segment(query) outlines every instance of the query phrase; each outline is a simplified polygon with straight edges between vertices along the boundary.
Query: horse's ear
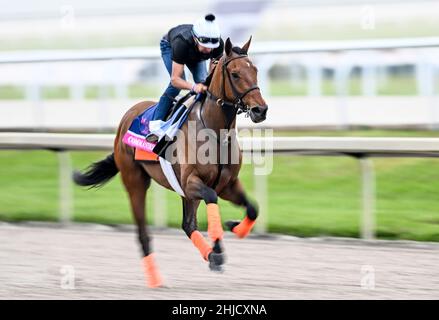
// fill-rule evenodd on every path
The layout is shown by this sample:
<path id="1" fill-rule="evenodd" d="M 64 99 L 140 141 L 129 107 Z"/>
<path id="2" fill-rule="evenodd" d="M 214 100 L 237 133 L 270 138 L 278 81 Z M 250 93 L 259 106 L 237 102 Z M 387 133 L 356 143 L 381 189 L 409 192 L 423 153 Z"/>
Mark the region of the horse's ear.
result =
<path id="1" fill-rule="evenodd" d="M 231 54 L 233 45 L 232 44 L 230 38 L 228 37 L 225 44 L 225 52 L 228 57 Z"/>
<path id="2" fill-rule="evenodd" d="M 247 43 L 245 43 L 241 50 L 247 54 L 250 44 L 251 44 L 252 36 L 250 36 L 249 41 L 248 39 Z"/>

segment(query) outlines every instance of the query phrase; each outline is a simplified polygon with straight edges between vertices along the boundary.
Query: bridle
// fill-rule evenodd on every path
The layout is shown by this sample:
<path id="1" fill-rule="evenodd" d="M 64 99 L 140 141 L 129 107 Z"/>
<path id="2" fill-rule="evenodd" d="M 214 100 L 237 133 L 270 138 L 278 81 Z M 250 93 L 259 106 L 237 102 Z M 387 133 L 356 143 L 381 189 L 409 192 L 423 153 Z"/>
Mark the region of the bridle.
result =
<path id="1" fill-rule="evenodd" d="M 261 90 L 257 85 L 253 85 L 242 93 L 239 93 L 232 81 L 229 70 L 227 68 L 228 64 L 233 61 L 239 59 L 248 57 L 246 54 L 239 54 L 241 55 L 232 58 L 227 61 L 225 56 L 222 66 L 222 80 L 221 97 L 217 97 L 208 90 L 207 93 L 208 98 L 214 100 L 218 106 L 222 108 L 223 111 L 226 118 L 226 128 L 229 129 L 231 125 L 237 114 L 244 113 L 248 114 L 250 111 L 250 107 L 242 102 L 246 95 L 255 90 Z M 226 97 L 225 86 L 226 88 L 226 78 L 227 78 L 233 93 L 234 99 L 233 101 L 227 100 Z M 214 62 L 214 68 L 211 73 L 213 75 L 215 71 L 218 64 L 219 60 Z"/>
<path id="2" fill-rule="evenodd" d="M 228 132 L 232 124 L 237 114 L 244 113 L 248 115 L 250 111 L 250 107 L 242 102 L 244 97 L 252 91 L 261 89 L 257 85 L 253 85 L 242 93 L 239 93 L 232 81 L 227 66 L 232 61 L 238 59 L 247 57 L 247 54 L 238 53 L 241 54 L 226 61 L 226 57 L 223 58 L 222 73 L 222 84 L 221 93 L 222 97 L 217 97 L 208 90 L 207 91 L 207 98 L 215 101 L 217 106 L 221 108 L 225 117 L 225 126 Z M 225 139 L 221 140 L 219 136 L 215 136 L 220 148 L 227 148 L 231 137 L 227 132 Z M 226 79 L 227 78 L 233 91 L 234 99 L 233 101 L 227 100 L 225 91 Z M 221 160 L 218 164 L 218 172 L 214 182 L 211 187 L 215 189 L 219 182 L 223 166 Z M 199 116 L 204 127 L 207 128 L 202 115 L 203 102 L 199 110 Z M 213 62 L 215 66 L 208 77 L 208 78 L 212 78 L 216 70 L 219 60 L 217 60 Z"/>

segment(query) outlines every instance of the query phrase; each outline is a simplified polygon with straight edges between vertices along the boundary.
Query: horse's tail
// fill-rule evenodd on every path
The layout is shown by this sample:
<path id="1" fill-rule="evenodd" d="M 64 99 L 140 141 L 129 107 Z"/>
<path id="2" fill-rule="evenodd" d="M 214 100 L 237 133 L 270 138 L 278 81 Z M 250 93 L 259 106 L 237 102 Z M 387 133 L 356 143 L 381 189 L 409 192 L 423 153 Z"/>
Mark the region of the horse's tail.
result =
<path id="1" fill-rule="evenodd" d="M 100 187 L 106 183 L 119 172 L 114 159 L 114 152 L 102 160 L 91 164 L 86 171 L 82 173 L 78 171 L 74 171 L 73 175 L 73 179 L 75 183 L 81 186 Z"/>

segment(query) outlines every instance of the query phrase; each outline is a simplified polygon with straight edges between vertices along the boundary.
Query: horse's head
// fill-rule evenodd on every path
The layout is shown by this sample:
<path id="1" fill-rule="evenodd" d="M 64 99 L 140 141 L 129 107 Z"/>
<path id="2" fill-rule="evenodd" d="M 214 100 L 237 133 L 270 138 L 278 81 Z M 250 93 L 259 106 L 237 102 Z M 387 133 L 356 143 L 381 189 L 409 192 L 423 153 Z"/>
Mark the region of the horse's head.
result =
<path id="1" fill-rule="evenodd" d="M 229 37 L 225 43 L 225 54 L 218 65 L 222 68 L 222 99 L 226 102 L 233 104 L 240 110 L 248 113 L 253 122 L 258 123 L 265 120 L 268 107 L 265 101 L 257 84 L 257 69 L 247 55 L 251 41 L 251 37 L 242 48 L 233 46 Z"/>

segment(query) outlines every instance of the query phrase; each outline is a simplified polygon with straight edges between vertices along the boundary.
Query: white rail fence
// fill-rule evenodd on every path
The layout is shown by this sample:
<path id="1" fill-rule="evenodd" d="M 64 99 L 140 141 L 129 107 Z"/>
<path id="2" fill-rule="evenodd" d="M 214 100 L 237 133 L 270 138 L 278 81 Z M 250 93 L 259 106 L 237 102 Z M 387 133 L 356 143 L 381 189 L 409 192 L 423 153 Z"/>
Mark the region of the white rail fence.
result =
<path id="1" fill-rule="evenodd" d="M 431 95 L 434 91 L 434 79 L 439 66 L 439 59 L 435 50 L 431 51 L 431 48 L 439 48 L 439 37 L 356 40 L 334 41 L 257 42 L 252 45 L 251 54 L 257 60 L 260 86 L 264 92 L 268 93 L 269 70 L 280 61 L 282 56 L 295 55 L 294 58 L 287 59 L 290 65 L 300 64 L 305 67 L 308 80 L 308 95 L 320 97 L 323 68 L 333 68 L 335 72 L 336 90 L 338 95 L 345 95 L 348 91 L 348 76 L 353 67 L 359 66 L 363 69 L 362 88 L 363 94 L 367 96 L 376 96 L 377 70 L 381 67 L 408 64 L 415 65 L 418 93 L 422 95 Z M 158 47 L 136 47 L 81 50 L 49 50 L 5 52 L 0 53 L 0 65 L 13 64 L 15 69 L 20 64 L 32 64 L 36 66 L 30 73 L 26 73 L 26 81 L 22 84 L 27 85 L 27 97 L 35 99 L 39 98 L 37 87 L 46 84 L 56 85 L 55 80 L 50 74 L 53 70 L 44 65 L 48 63 L 69 62 L 89 62 L 106 61 L 110 63 L 100 77 L 89 72 L 84 76 L 85 68 L 73 70 L 69 67 L 66 72 L 72 77 L 68 84 L 73 87 L 72 94 L 74 98 L 80 84 L 97 83 L 111 84 L 116 86 L 116 95 L 120 98 L 126 98 L 126 87 L 129 81 L 129 76 L 122 75 L 125 68 L 121 66 L 120 61 L 136 60 L 160 63 L 160 52 Z M 404 51 L 400 54 L 396 54 L 398 49 L 417 49 Z M 159 76 L 165 75 L 163 71 Z"/>
<path id="2" fill-rule="evenodd" d="M 271 157 L 271 150 L 275 154 L 319 156 L 349 156 L 357 158 L 361 169 L 362 189 L 362 212 L 360 218 L 360 235 L 366 239 L 373 239 L 375 235 L 375 177 L 373 163 L 369 157 L 439 157 L 439 138 L 375 138 L 291 137 L 253 138 L 240 138 L 239 142 L 246 157 L 258 156 L 260 161 L 260 157 Z M 59 161 L 59 180 L 60 194 L 59 201 L 60 221 L 68 222 L 72 220 L 73 197 L 71 176 L 72 168 L 68 150 L 112 150 L 114 138 L 113 134 L 63 134 L 41 133 L 0 133 L 0 149 L 13 149 L 26 150 L 45 149 L 57 152 Z M 253 165 L 254 173 L 254 193 L 260 207 L 260 216 L 255 231 L 261 234 L 266 233 L 269 215 L 268 208 L 267 175 L 261 174 L 256 165 Z M 153 198 L 154 202 L 154 221 L 156 226 L 166 227 L 166 203 L 162 202 L 163 189 L 155 185 Z"/>
<path id="3" fill-rule="evenodd" d="M 286 127 L 281 121 L 283 117 L 282 110 L 287 106 L 301 105 L 303 112 L 322 113 L 321 106 L 328 106 L 331 114 L 331 120 L 319 119 L 314 122 L 305 117 L 291 117 L 292 126 L 335 126 L 339 128 L 345 128 L 351 125 L 426 125 L 433 129 L 439 128 L 439 102 L 437 84 L 439 73 L 439 37 L 384 39 L 337 41 L 256 42 L 252 45 L 251 53 L 259 70 L 259 84 L 265 97 L 269 96 L 270 71 L 274 65 L 278 64 L 291 69 L 292 82 L 304 81 L 297 73 L 297 65 L 305 69 L 308 100 L 283 102 L 272 99 L 275 106 L 272 110 L 273 115 L 278 114 L 279 121 L 275 121 L 269 126 Z M 107 114 L 119 113 L 119 108 L 113 106 L 115 101 L 119 105 L 128 106 L 129 92 L 130 85 L 146 81 L 165 88 L 167 76 L 161 64 L 158 46 L 156 48 L 136 47 L 113 49 L 73 50 L 54 50 L 7 52 L 0 53 L 0 85 L 19 86 L 25 88 L 25 102 L 9 101 L 0 108 L 5 113 L 20 109 L 34 128 L 53 129 L 53 123 L 63 123 L 63 119 L 59 120 L 55 115 L 57 105 L 69 102 L 44 100 L 42 92 L 45 86 L 67 86 L 71 103 L 68 108 L 77 107 L 88 111 L 96 129 L 109 128 L 102 123 L 107 123 Z M 409 109 L 402 99 L 387 100 L 390 97 L 376 97 L 380 80 L 387 77 L 387 67 L 409 65 L 414 68 L 418 96 L 422 97 L 414 102 Z M 348 100 L 350 75 L 356 66 L 361 69 L 361 84 L 362 98 L 356 97 Z M 335 98 L 322 97 L 324 69 L 334 70 L 335 91 Z M 98 102 L 85 101 L 86 87 L 98 87 Z M 157 70 L 151 78 L 139 80 L 138 73 L 146 64 L 153 70 Z M 28 128 L 29 124 L 9 126 L 5 123 L 0 122 L 0 126 L 10 130 Z M 408 119 L 417 119 L 413 121 L 401 118 L 389 116 L 389 112 L 399 115 L 409 113 Z M 374 98 L 379 106 L 373 109 L 375 102 L 371 107 L 368 98 Z M 114 88 L 115 99 L 110 99 L 109 87 Z M 356 115 L 359 109 L 362 113 L 360 118 L 365 120 L 357 120 Z M 11 108 L 11 102 L 17 105 Z"/>

